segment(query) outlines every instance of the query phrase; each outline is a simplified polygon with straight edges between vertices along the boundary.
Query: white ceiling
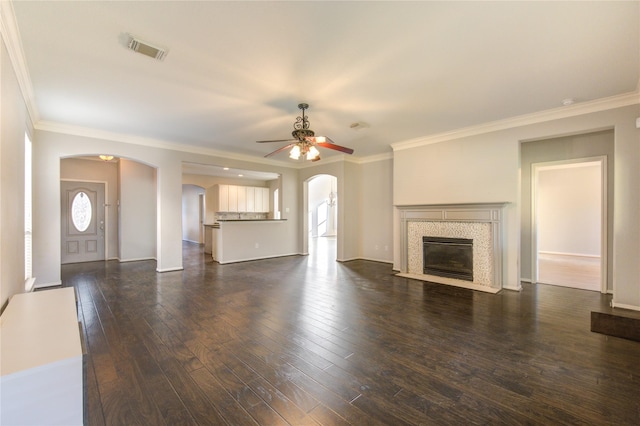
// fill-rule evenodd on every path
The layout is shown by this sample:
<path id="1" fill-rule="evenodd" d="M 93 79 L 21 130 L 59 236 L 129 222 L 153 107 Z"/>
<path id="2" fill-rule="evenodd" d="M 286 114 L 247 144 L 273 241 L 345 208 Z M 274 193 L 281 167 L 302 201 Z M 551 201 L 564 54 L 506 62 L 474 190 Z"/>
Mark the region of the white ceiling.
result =
<path id="1" fill-rule="evenodd" d="M 564 99 L 572 98 L 579 103 L 638 91 L 640 72 L 640 2 L 538 2 L 349 2 L 85 1 L 13 1 L 13 6 L 34 98 L 32 106 L 39 122 L 92 129 L 259 158 L 282 145 L 254 143 L 258 140 L 289 138 L 301 101 L 311 104 L 307 113 L 315 133 L 328 136 L 338 144 L 354 148 L 358 158 L 392 152 L 390 144 L 560 107 Z M 169 50 L 163 62 L 126 50 L 127 33 Z M 323 158 L 340 155 L 323 149 Z M 283 152 L 275 158 L 292 163 Z"/>

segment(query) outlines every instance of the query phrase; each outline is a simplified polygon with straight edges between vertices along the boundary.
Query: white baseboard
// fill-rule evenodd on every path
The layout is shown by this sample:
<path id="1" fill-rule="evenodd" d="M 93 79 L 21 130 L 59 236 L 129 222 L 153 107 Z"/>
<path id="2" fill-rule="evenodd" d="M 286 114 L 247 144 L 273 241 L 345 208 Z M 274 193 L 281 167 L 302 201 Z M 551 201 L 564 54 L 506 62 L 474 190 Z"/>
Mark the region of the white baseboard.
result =
<path id="1" fill-rule="evenodd" d="M 543 251 L 541 250 L 537 253 L 542 254 L 552 255 L 565 256 L 576 257 L 595 258 L 599 258 L 602 256 L 598 255 L 581 254 L 577 253 L 560 252 L 550 251 Z"/>
<path id="2" fill-rule="evenodd" d="M 122 259 L 118 259 L 120 263 L 124 263 L 142 261 L 146 261 L 151 260 L 156 261 L 156 258 L 154 257 L 145 257 L 143 258 Z"/>
<path id="3" fill-rule="evenodd" d="M 185 241 L 190 243 L 199 244 L 199 245 L 204 243 L 200 243 L 199 241 L 196 241 L 188 239 L 184 239 L 181 241 Z"/>
<path id="4" fill-rule="evenodd" d="M 640 306 L 639 306 L 624 304 L 617 303 L 613 301 L 611 301 L 611 306 L 614 308 L 628 309 L 629 310 L 640 311 Z"/>
<path id="5" fill-rule="evenodd" d="M 174 267 L 174 268 L 156 269 L 156 272 L 162 273 L 167 272 L 181 271 L 185 269 L 182 267 Z"/>
<path id="6" fill-rule="evenodd" d="M 522 287 L 521 285 L 513 286 L 508 286 L 508 285 L 501 288 L 504 290 L 515 291 L 519 292 L 522 291 Z"/>
<path id="7" fill-rule="evenodd" d="M 54 282 L 38 284 L 35 284 L 33 288 L 36 289 L 52 287 L 60 286 L 62 285 L 62 281 L 54 281 Z"/>
<path id="8" fill-rule="evenodd" d="M 298 256 L 301 254 L 297 253 L 292 253 L 288 254 L 281 254 L 275 255 L 263 256 L 248 258 L 236 259 L 228 260 L 222 261 L 224 262 L 216 261 L 220 264 L 224 264 L 237 263 L 258 260 L 275 258 L 284 257 L 294 256 Z"/>
<path id="9" fill-rule="evenodd" d="M 30 277 L 25 280 L 25 292 L 31 292 L 33 291 L 35 287 L 35 283 L 36 279 L 35 277 Z"/>
<path id="10" fill-rule="evenodd" d="M 393 264 L 393 261 L 388 260 L 380 259 L 365 257 L 361 257 L 353 260 L 363 260 L 375 262 L 380 263 Z"/>

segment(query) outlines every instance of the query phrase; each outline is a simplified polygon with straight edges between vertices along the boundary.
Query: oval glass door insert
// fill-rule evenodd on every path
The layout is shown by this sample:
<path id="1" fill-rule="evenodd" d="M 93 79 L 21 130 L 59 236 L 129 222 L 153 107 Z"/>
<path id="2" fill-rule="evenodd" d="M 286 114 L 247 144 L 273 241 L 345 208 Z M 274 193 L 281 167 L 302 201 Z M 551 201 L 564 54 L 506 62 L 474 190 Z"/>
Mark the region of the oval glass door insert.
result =
<path id="1" fill-rule="evenodd" d="M 92 214 L 92 207 L 91 202 L 88 196 L 85 192 L 79 192 L 73 199 L 71 208 L 72 220 L 73 224 L 79 232 L 83 232 L 87 230 L 91 222 Z"/>

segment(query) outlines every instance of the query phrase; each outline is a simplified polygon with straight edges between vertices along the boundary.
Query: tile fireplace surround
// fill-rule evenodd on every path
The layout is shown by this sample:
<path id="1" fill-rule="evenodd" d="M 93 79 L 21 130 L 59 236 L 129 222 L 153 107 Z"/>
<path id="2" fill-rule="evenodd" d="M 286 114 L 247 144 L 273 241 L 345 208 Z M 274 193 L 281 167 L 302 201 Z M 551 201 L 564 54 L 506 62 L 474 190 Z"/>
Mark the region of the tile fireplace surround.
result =
<path id="1" fill-rule="evenodd" d="M 399 276 L 467 288 L 492 293 L 498 293 L 502 288 L 503 240 L 502 241 L 503 209 L 507 203 L 475 203 L 471 204 L 425 205 L 397 206 L 400 214 L 400 269 Z M 422 236 L 473 239 L 473 282 L 457 279 L 423 274 Z"/>

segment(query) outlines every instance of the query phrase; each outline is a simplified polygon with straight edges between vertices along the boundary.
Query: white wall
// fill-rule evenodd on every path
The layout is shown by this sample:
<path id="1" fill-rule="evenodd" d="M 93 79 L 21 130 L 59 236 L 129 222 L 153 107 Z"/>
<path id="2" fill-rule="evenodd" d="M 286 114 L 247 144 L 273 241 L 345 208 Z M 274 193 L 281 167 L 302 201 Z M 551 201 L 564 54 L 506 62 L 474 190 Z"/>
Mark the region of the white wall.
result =
<path id="1" fill-rule="evenodd" d="M 201 234 L 200 229 L 200 195 L 204 195 L 205 193 L 204 189 L 199 186 L 188 184 L 183 184 L 182 201 L 182 222 L 183 240 L 197 243 L 201 243 L 200 238 Z"/>
<path id="2" fill-rule="evenodd" d="M 394 152 L 394 181 L 393 185 L 394 205 L 415 205 L 471 203 L 506 202 L 510 203 L 505 209 L 507 227 L 504 245 L 506 260 L 503 273 L 505 277 L 504 288 L 520 289 L 518 265 L 519 236 L 517 230 L 518 219 L 519 171 L 519 149 L 518 138 L 505 132 L 505 135 L 486 134 L 443 142 Z M 394 268 L 400 270 L 399 231 L 399 219 L 397 210 L 394 214 Z"/>
<path id="3" fill-rule="evenodd" d="M 134 159 L 159 169 L 157 176 L 158 182 L 156 196 L 158 225 L 155 240 L 158 244 L 155 256 L 160 271 L 182 269 L 181 228 L 174 225 L 181 222 L 181 159 L 170 151 L 142 145 L 124 143 L 111 140 L 40 130 L 36 130 L 34 144 L 34 274 L 38 274 L 44 283 L 53 284 L 60 281 L 60 213 L 59 208 L 60 188 L 60 158 L 86 155 L 111 154 L 122 159 Z M 120 247 L 128 247 L 127 243 L 125 231 L 121 229 Z M 127 185 L 127 181 L 120 181 L 120 186 Z M 139 202 L 146 199 L 149 204 L 146 193 Z M 128 176 L 126 172 L 120 176 Z M 154 184 L 152 191 L 156 191 Z M 120 217 L 122 221 L 122 211 Z"/>
<path id="4" fill-rule="evenodd" d="M 121 159 L 119 168 L 120 174 L 119 202 L 120 216 L 119 236 L 120 244 L 119 257 L 121 261 L 128 261 L 148 259 L 155 259 L 157 250 L 156 239 L 157 220 L 156 222 L 157 206 L 156 198 L 157 194 L 155 169 L 139 162 Z M 172 225 L 180 227 L 181 221 Z"/>
<path id="5" fill-rule="evenodd" d="M 640 104 L 603 111 L 584 114 L 465 137 L 420 146 L 396 147 L 394 154 L 394 205 L 484 202 L 507 202 L 505 243 L 506 255 L 504 288 L 519 289 L 520 199 L 520 165 L 519 148 L 522 141 L 544 139 L 570 134 L 586 133 L 601 129 L 615 128 L 614 224 L 613 239 L 614 305 L 640 307 L 640 220 L 640 167 L 640 130 L 635 128 L 636 117 L 640 117 Z M 394 264 L 399 267 L 399 226 L 396 212 L 394 216 Z"/>
<path id="6" fill-rule="evenodd" d="M 601 238 L 601 169 L 598 164 L 586 166 L 545 169 L 539 171 L 536 188 L 537 196 L 537 213 L 538 251 L 546 252 L 590 256 L 600 256 Z"/>
<path id="7" fill-rule="evenodd" d="M 360 200 L 362 212 L 360 219 L 362 233 L 361 238 L 360 257 L 367 259 L 391 263 L 393 259 L 393 159 L 388 159 L 380 161 L 362 163 L 361 169 L 362 177 L 360 195 Z"/>
<path id="8" fill-rule="evenodd" d="M 304 181 L 316 175 L 328 174 L 337 177 L 338 204 L 337 235 L 337 260 L 344 261 L 361 258 L 391 263 L 393 259 L 393 159 L 388 159 L 359 163 L 347 160 L 315 165 L 300 170 L 300 191 L 304 186 Z M 306 200 L 301 209 L 306 214 L 307 209 Z M 303 233 L 302 237 L 306 240 L 307 234 Z"/>
<path id="9" fill-rule="evenodd" d="M 0 203 L 0 311 L 8 300 L 12 295 L 24 292 L 25 273 L 24 254 L 24 149 L 25 133 L 28 129 L 28 114 L 15 73 L 11 65 L 5 45 L 4 34 L 0 46 Z"/>
<path id="10" fill-rule="evenodd" d="M 297 170 L 211 156 L 201 152 L 188 152 L 152 147 L 146 140 L 139 143 L 127 143 L 118 141 L 106 134 L 96 137 L 79 134 L 62 133 L 54 130 L 39 129 L 35 131 L 34 150 L 34 254 L 34 275 L 39 276 L 41 283 L 54 284 L 60 282 L 60 214 L 59 210 L 60 186 L 60 158 L 87 155 L 111 154 L 119 158 L 145 164 L 156 170 L 156 185 L 145 185 L 145 191 L 151 187 L 156 188 L 156 221 L 155 235 L 157 270 L 162 272 L 182 269 L 182 162 L 189 162 L 216 165 L 223 164 L 232 168 L 278 173 L 282 176 L 283 200 L 284 206 L 290 209 L 289 213 L 284 212 L 282 217 L 288 220 L 282 227 L 281 243 L 288 252 L 298 252 L 298 214 L 296 208 L 299 199 L 296 192 Z M 121 229 L 121 247 L 128 247 L 125 230 Z M 119 253 L 122 260 L 134 259 L 135 253 Z M 144 202 L 147 207 L 153 203 L 151 199 L 141 198 L 138 202 Z M 126 189 L 127 181 L 123 180 L 120 187 Z M 153 217 L 144 208 L 144 217 Z M 146 174 L 145 182 L 150 183 L 150 175 Z M 129 169 L 122 174 L 123 179 L 127 176 Z M 85 133 L 98 135 L 98 132 L 89 131 Z M 143 256 L 147 254 L 145 247 Z"/>
<path id="11" fill-rule="evenodd" d="M 60 171 L 62 179 L 85 181 L 97 181 L 106 183 L 106 201 L 107 207 L 105 208 L 106 224 L 106 239 L 107 245 L 105 254 L 107 259 L 117 259 L 119 250 L 118 231 L 119 222 L 118 213 L 118 163 L 76 158 L 61 159 Z"/>

